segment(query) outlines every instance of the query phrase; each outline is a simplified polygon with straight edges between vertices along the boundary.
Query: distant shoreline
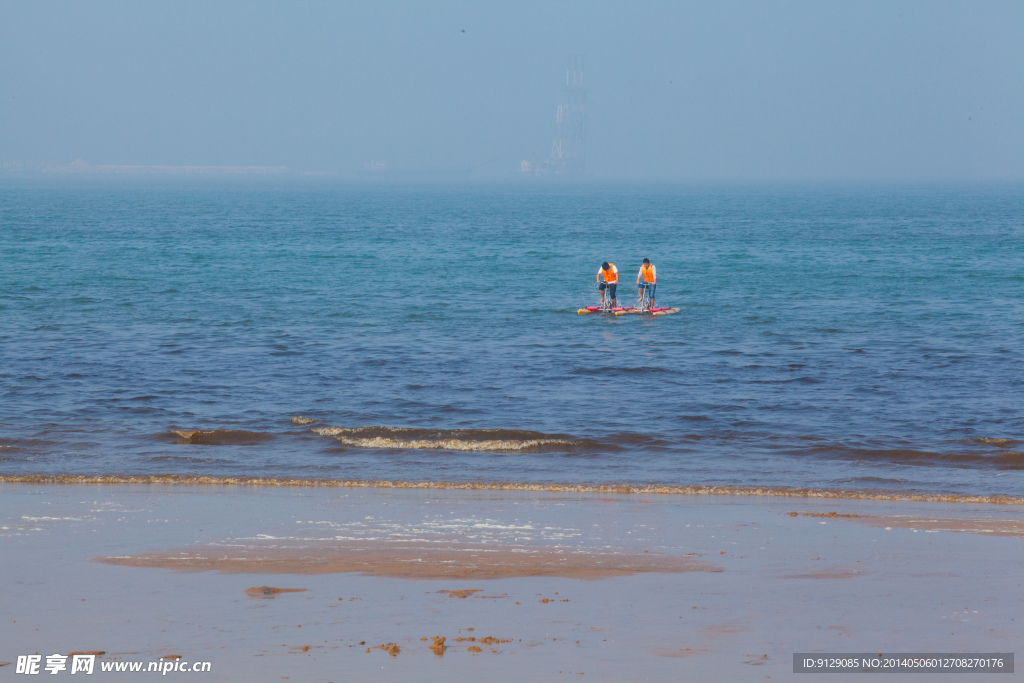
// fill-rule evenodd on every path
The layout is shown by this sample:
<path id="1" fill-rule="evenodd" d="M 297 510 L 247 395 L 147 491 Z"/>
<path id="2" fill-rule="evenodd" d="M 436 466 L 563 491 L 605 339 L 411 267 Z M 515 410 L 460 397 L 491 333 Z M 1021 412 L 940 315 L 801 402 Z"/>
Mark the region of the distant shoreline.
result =
<path id="1" fill-rule="evenodd" d="M 214 166 L 192 165 L 96 165 L 78 160 L 69 163 L 27 162 L 12 161 L 8 162 L 0 162 L 0 172 L 17 173 L 118 175 L 277 175 L 289 173 L 289 169 L 284 166 Z"/>

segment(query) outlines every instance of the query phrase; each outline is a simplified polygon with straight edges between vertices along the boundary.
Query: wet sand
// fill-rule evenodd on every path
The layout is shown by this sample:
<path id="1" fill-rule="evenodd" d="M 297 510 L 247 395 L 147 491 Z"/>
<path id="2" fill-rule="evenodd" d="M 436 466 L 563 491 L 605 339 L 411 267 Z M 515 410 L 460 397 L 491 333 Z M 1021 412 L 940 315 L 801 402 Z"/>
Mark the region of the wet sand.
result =
<path id="1" fill-rule="evenodd" d="M 232 549 L 229 554 L 219 546 L 114 557 L 98 557 L 97 561 L 112 565 L 172 569 L 183 571 L 216 571 L 227 573 L 288 574 L 358 573 L 369 576 L 409 579 L 468 579 L 487 580 L 529 577 L 554 577 L 591 580 L 656 572 L 721 571 L 717 565 L 683 556 L 644 553 L 595 551 L 568 551 L 543 547 L 455 545 L 438 548 L 415 545 L 411 547 L 392 547 L 394 543 L 383 542 L 369 546 L 353 543 L 319 542 L 311 546 L 307 543 L 273 544 L 258 543 L 248 547 Z"/>
<path id="2" fill-rule="evenodd" d="M 1019 579 L 1024 507 L 1011 505 L 776 497 L 378 488 L 0 484 L 0 578 L 6 591 L 0 625 L 0 662 L 13 662 L 18 654 L 103 650 L 102 659 L 147 660 L 170 656 L 214 663 L 204 680 L 550 680 L 724 680 L 810 679 L 792 674 L 792 652 L 1013 652 L 1024 635 L 1024 592 Z M 109 674 L 109 680 L 133 680 L 131 674 Z"/>

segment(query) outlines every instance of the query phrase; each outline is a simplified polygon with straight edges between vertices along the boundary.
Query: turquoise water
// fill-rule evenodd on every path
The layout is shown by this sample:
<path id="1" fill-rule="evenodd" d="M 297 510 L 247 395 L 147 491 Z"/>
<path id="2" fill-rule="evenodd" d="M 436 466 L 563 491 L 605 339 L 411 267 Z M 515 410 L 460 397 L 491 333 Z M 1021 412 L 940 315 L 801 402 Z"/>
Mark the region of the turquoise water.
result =
<path id="1" fill-rule="evenodd" d="M 0 189 L 0 474 L 194 474 L 413 480 L 754 485 L 1024 495 L 1024 426 L 1021 343 L 1024 326 L 1024 191 L 1019 188 L 927 189 L 683 189 L 668 187 L 120 187 L 11 187 Z M 681 310 L 663 318 L 579 316 L 576 309 L 598 301 L 594 277 L 601 261 L 614 261 L 629 284 L 645 256 L 659 268 L 658 302 Z M 636 291 L 623 284 L 620 302 Z"/>

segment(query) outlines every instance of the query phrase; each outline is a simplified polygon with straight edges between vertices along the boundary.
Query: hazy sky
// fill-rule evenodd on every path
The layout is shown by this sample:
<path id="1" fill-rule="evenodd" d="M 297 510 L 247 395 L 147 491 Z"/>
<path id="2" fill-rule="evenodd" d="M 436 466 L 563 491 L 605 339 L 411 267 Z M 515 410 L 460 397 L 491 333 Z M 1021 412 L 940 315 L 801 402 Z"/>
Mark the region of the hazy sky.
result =
<path id="1" fill-rule="evenodd" d="M 794 180 L 1024 180 L 1024 2 L 857 1 L 759 2 L 424 2 L 29 1 L 1 0 L 0 5 L 0 161 L 71 161 L 79 158 L 94 164 L 283 165 L 298 171 L 338 171 L 344 176 L 377 159 L 396 169 L 475 168 L 478 176 L 511 174 L 521 159 L 541 160 L 549 154 L 567 54 L 585 54 L 588 97 L 588 170 L 595 178 L 705 181 Z"/>

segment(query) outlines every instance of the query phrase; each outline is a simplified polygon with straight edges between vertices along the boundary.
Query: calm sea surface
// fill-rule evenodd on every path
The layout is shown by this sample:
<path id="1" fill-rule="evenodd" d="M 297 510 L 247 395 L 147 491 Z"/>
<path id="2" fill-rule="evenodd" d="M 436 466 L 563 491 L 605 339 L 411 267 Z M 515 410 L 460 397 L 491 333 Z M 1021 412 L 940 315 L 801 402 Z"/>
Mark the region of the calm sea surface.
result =
<path id="1" fill-rule="evenodd" d="M 1024 190 L 1019 189 L 695 190 L 608 187 L 324 188 L 29 188 L 0 187 L 0 474 L 190 474 L 399 480 L 742 485 L 1024 495 Z M 597 301 L 595 274 L 602 260 L 611 260 L 630 284 L 645 256 L 659 268 L 658 303 L 681 311 L 661 318 L 580 316 L 576 309 Z M 620 302 L 636 291 L 623 284 Z"/>

